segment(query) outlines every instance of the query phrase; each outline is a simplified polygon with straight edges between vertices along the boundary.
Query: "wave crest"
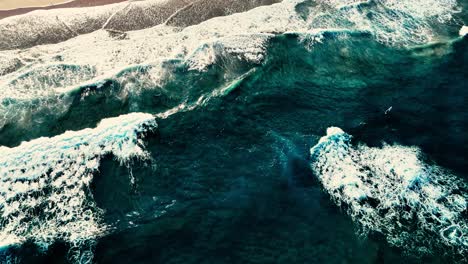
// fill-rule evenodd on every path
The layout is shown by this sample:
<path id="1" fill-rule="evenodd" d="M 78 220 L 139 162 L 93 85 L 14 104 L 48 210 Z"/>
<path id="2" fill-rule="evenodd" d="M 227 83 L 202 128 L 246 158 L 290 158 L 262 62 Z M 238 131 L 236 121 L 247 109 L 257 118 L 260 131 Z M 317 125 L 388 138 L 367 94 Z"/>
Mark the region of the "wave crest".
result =
<path id="1" fill-rule="evenodd" d="M 104 119 L 96 128 L 77 131 L 70 131 L 52 138 L 41 138 L 26 142 L 15 148 L 0 147 L 0 177 L 1 181 L 0 192 L 0 214 L 2 219 L 0 223 L 0 248 L 20 244 L 26 241 L 32 241 L 44 249 L 57 240 L 64 241 L 76 246 L 84 244 L 102 234 L 106 228 L 101 223 L 101 212 L 93 200 L 90 185 L 94 175 L 99 169 L 100 160 L 107 155 L 112 155 L 124 164 L 132 158 L 147 158 L 148 154 L 144 148 L 142 137 L 145 132 L 156 128 L 156 122 L 152 115 L 139 113 L 135 113 L 114 118 Z"/>
<path id="2" fill-rule="evenodd" d="M 331 196 L 334 202 L 345 208 L 354 221 L 358 222 L 365 232 L 374 231 L 384 234 L 390 244 L 423 254 L 431 252 L 435 249 L 447 246 L 454 248 L 461 254 L 465 253 L 468 249 L 468 224 L 463 214 L 467 211 L 468 202 L 467 185 L 455 176 L 438 166 L 426 163 L 421 158 L 420 149 L 413 147 L 395 146 L 385 145 L 381 148 L 360 145 L 356 147 L 351 144 L 351 136 L 336 127 L 327 129 L 327 135 L 321 138 L 318 144 L 311 148 L 312 168 L 325 189 Z"/>

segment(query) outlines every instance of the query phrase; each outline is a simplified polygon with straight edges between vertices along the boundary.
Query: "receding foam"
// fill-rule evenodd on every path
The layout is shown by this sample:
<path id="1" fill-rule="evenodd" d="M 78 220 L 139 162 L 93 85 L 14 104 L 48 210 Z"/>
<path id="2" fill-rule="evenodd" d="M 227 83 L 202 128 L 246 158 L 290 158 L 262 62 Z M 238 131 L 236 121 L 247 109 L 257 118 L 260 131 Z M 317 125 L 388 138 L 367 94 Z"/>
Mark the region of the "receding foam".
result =
<path id="1" fill-rule="evenodd" d="M 351 145 L 351 137 L 339 128 L 333 127 L 327 129 L 327 135 L 321 138 L 317 145 L 311 148 L 312 168 L 325 189 L 336 204 L 345 208 L 348 213 L 360 226 L 365 233 L 372 231 L 382 233 L 387 239 L 390 244 L 401 247 L 406 250 L 423 254 L 431 252 L 437 248 L 455 248 L 458 253 L 465 254 L 468 249 L 468 223 L 463 214 L 467 209 L 468 196 L 466 183 L 461 180 L 441 167 L 423 162 L 420 150 L 415 147 L 407 147 L 396 145 L 385 145 L 381 148 L 362 145 L 355 146 Z"/>
<path id="2" fill-rule="evenodd" d="M 58 240 L 70 243 L 75 246 L 95 238 L 102 234 L 106 229 L 105 225 L 101 223 L 101 210 L 97 208 L 90 190 L 90 185 L 94 174 L 98 172 L 100 161 L 105 155 L 111 155 L 124 164 L 132 158 L 146 159 L 149 154 L 144 150 L 143 137 L 145 132 L 156 128 L 157 124 L 154 117 L 150 114 L 134 113 L 113 118 L 105 119 L 94 129 L 86 129 L 79 131 L 69 131 L 61 135 L 50 138 L 41 138 L 26 142 L 15 148 L 0 147 L 0 213 L 2 221 L 0 221 L 0 248 L 31 241 L 43 248 Z"/>
<path id="3" fill-rule="evenodd" d="M 308 18 L 309 23 L 312 28 L 322 27 L 323 28 L 345 28 L 351 30 L 356 30 L 367 31 L 373 34 L 378 41 L 388 45 L 404 47 L 414 45 L 424 44 L 441 38 L 435 30 L 437 26 L 453 22 L 453 14 L 459 11 L 457 1 L 455 0 L 426 0 L 422 1 L 402 0 L 379 0 L 373 1 L 351 0 L 344 1 L 336 0 L 317 0 L 317 2 L 332 8 L 316 8 L 310 12 L 314 14 Z"/>

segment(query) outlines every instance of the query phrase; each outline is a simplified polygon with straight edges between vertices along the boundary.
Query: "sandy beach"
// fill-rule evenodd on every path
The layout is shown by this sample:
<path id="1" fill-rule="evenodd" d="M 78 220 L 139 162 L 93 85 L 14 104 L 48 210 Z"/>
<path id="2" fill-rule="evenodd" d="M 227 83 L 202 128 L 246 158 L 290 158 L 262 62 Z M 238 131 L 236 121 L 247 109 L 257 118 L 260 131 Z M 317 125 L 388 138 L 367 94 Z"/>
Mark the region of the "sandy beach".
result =
<path id="1" fill-rule="evenodd" d="M 125 0 L 0 0 L 0 19 L 11 16 L 23 14 L 30 12 L 34 10 L 43 10 L 59 8 L 86 7 L 103 5 L 121 2 L 127 1 Z"/>
<path id="2" fill-rule="evenodd" d="M 24 11 L 24 9 L 15 9 L 11 11 L 5 11 L 10 17 L 0 20 L 0 50 L 26 48 L 44 44 L 58 43 L 75 37 L 102 29 L 117 32 L 124 32 L 138 30 L 161 25 L 181 28 L 201 23 L 214 17 L 223 16 L 246 11 L 259 6 L 273 4 L 281 0 L 172 0 L 168 1 L 152 0 L 115 3 L 115 0 L 101 0 L 97 1 L 83 0 L 77 0 L 61 5 L 48 6 L 48 10 L 37 12 L 31 12 L 27 14 L 12 17 L 12 12 Z M 95 5 L 102 4 L 98 6 L 90 6 L 91 2 Z M 64 7 L 81 7 L 79 8 L 62 8 Z M 126 37 L 123 33 L 121 37 Z"/>
<path id="3" fill-rule="evenodd" d="M 20 1 L 12 0 L 4 0 L 0 2 L 0 10 L 10 10 L 20 8 L 29 8 L 42 7 L 65 3 L 70 1 L 64 0 L 24 0 Z"/>

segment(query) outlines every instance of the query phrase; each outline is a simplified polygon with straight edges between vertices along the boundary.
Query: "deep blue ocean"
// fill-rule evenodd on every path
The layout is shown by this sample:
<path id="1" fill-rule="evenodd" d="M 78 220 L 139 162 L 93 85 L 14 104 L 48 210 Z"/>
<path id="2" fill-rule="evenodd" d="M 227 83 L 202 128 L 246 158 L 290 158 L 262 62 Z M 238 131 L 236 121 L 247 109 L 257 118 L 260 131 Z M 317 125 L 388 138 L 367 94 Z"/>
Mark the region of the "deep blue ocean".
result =
<path id="1" fill-rule="evenodd" d="M 305 43 L 303 33 L 293 32 L 275 33 L 265 46 L 265 56 L 260 64 L 222 53 L 203 71 L 191 69 L 184 60 L 177 58 L 165 61 L 161 66 L 168 77 L 158 89 L 143 81 L 155 67 L 146 65 L 130 66 L 113 77 L 83 84 L 66 94 L 67 109 L 39 108 L 44 101 L 1 96 L 2 109 L 19 110 L 10 105 L 26 104 L 30 110 L 26 119 L 14 116 L 0 126 L 0 183 L 5 186 L 0 191 L 0 239 L 0 263 L 376 263 L 466 263 L 468 251 L 468 107 L 468 37 L 459 35 L 460 26 L 467 17 L 463 11 L 456 14 L 456 23 L 432 26 L 444 39 L 427 43 L 389 44 L 371 32 L 352 30 L 329 30 L 322 33 L 319 42 Z M 53 68 L 67 78 L 93 70 L 71 66 L 65 62 Z M 29 78 L 53 87 L 58 81 L 39 71 L 32 76 L 22 74 L 13 85 Z M 147 88 L 119 96 L 130 84 Z M 297 5 L 296 11 L 305 16 L 313 4 Z M 53 105 L 59 102 L 56 98 L 46 102 Z M 112 120 L 106 128 L 101 120 Z M 130 113 L 151 114 L 139 117 Z"/>

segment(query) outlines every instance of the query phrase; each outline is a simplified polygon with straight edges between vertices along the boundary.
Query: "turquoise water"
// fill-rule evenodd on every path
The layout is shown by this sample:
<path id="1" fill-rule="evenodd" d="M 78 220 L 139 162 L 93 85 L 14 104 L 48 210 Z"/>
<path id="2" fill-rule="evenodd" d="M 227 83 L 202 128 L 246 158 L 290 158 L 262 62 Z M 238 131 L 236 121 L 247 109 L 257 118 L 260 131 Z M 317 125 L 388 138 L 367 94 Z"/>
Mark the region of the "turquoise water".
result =
<path id="1" fill-rule="evenodd" d="M 0 158 L 1 176 L 12 181 L 41 186 L 2 200 L 0 211 L 4 214 L 0 227 L 17 236 L 18 242 L 5 246 L 1 256 L 3 262 L 16 260 L 20 263 L 218 263 L 466 263 L 468 220 L 467 208 L 468 190 L 466 165 L 468 116 L 467 103 L 468 37 L 458 37 L 458 25 L 440 28 L 449 37 L 436 43 L 404 46 L 388 45 L 369 32 L 350 30 L 324 32 L 320 42 L 309 43 L 302 33 L 277 33 L 268 43 L 263 63 L 247 62 L 239 57 L 223 54 L 203 71 L 191 70 L 184 60 L 172 59 L 161 64 L 167 76 L 157 90 L 147 79 L 155 65 L 137 65 L 96 83 L 80 85 L 61 97 L 45 99 L 50 107 L 42 108 L 43 99 L 10 99 L 2 101 L 3 106 L 27 105 L 31 122 L 25 125 L 13 116 L 0 130 L 0 152 L 16 158 Z M 93 70 L 64 64 L 58 72 L 73 84 L 73 74 L 94 75 Z M 345 133 L 339 137 L 324 138 L 329 127 L 340 127 Z M 37 204 L 15 211 L 12 200 L 23 205 L 38 200 Z M 55 78 L 44 81 L 46 86 L 64 85 Z M 2 192 L 9 195 L 9 191 L 22 186 L 12 184 Z M 81 232 L 95 229 L 98 235 Z M 53 184 L 62 179 L 65 187 Z M 139 112 L 152 115 L 126 115 Z M 58 109 L 58 102 L 68 107 Z"/>

